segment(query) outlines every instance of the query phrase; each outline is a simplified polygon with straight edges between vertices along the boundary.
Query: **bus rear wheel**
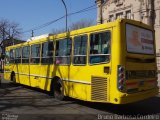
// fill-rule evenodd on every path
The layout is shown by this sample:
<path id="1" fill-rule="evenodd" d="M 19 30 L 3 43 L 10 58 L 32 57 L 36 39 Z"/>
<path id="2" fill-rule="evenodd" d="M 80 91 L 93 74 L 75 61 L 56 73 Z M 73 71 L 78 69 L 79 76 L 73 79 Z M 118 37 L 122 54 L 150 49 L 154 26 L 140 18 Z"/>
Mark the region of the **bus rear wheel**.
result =
<path id="1" fill-rule="evenodd" d="M 64 88 L 63 81 L 59 78 L 58 78 L 54 80 L 53 89 L 55 99 L 62 100 L 64 99 Z"/>

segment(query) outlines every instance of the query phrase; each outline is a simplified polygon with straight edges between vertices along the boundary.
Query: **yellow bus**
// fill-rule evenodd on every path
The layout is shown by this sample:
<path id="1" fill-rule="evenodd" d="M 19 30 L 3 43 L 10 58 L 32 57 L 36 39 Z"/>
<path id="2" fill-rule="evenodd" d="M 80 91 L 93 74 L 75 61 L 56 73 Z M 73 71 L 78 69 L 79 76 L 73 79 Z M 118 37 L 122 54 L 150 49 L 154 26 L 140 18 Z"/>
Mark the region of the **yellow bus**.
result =
<path id="1" fill-rule="evenodd" d="M 6 48 L 6 62 L 4 70 L 4 79 L 13 81 L 14 83 L 18 83 L 33 87 L 39 88 L 43 90 L 49 91 L 53 94 L 55 98 L 62 100 L 66 96 L 86 101 L 119 104 L 126 104 L 142 100 L 154 96 L 158 94 L 157 79 L 157 72 L 155 49 L 154 30 L 150 27 L 140 22 L 126 19 L 120 19 L 113 22 L 89 27 L 60 34 L 52 35 L 51 34 L 34 38 L 24 43 L 12 46 Z"/>

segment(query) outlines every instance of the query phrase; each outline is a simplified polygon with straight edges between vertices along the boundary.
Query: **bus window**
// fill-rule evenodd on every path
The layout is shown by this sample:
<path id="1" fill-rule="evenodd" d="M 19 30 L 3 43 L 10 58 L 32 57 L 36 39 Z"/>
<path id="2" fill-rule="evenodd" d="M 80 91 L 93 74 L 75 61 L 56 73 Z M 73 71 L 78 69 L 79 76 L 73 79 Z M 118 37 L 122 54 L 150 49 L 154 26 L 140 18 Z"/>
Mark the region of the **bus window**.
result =
<path id="1" fill-rule="evenodd" d="M 87 51 L 86 53 L 87 47 L 87 36 L 86 35 L 84 36 L 78 36 L 74 38 L 74 53 L 73 60 L 73 64 L 82 65 L 86 64 L 86 55 Z"/>
<path id="2" fill-rule="evenodd" d="M 15 61 L 15 50 L 11 49 L 13 50 L 10 50 L 10 63 L 14 63 Z"/>
<path id="3" fill-rule="evenodd" d="M 26 46 L 22 48 L 22 63 L 29 63 L 29 48 L 31 47 L 28 46 Z"/>
<path id="4" fill-rule="evenodd" d="M 65 39 L 61 40 L 58 40 L 56 43 L 56 62 L 55 60 L 56 64 L 62 64 L 66 65 L 71 63 L 70 57 L 71 53 L 72 42 L 71 39 Z"/>
<path id="5" fill-rule="evenodd" d="M 42 58 L 41 62 L 45 64 L 53 63 L 53 51 L 54 49 L 53 42 L 46 42 L 42 44 Z"/>
<path id="6" fill-rule="evenodd" d="M 16 50 L 15 48 L 15 63 L 21 63 L 21 48 L 17 48 Z"/>
<path id="7" fill-rule="evenodd" d="M 31 58 L 30 63 L 40 63 L 40 44 L 35 44 L 37 45 L 32 45 L 31 48 Z"/>
<path id="8" fill-rule="evenodd" d="M 91 34 L 90 47 L 90 64 L 93 64 L 106 62 L 110 60 L 110 44 L 111 40 L 110 42 L 111 37 L 110 32 L 104 32 L 102 33 L 97 33 Z"/>
<path id="9" fill-rule="evenodd" d="M 5 58 L 5 64 L 9 64 L 10 62 L 10 52 L 8 51 L 6 51 Z"/>

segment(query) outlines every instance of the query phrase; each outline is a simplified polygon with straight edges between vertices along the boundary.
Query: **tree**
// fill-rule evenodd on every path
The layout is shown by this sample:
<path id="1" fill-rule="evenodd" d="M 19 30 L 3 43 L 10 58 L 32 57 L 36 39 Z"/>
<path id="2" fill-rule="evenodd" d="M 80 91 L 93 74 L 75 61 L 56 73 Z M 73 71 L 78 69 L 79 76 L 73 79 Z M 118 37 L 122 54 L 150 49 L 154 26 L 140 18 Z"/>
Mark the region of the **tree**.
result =
<path id="1" fill-rule="evenodd" d="M 66 29 L 62 28 L 64 29 L 53 29 L 52 32 L 53 34 L 57 34 L 66 32 Z"/>
<path id="2" fill-rule="evenodd" d="M 3 42 L 5 40 L 11 40 L 13 44 L 13 40 L 15 39 L 19 39 L 21 36 L 21 28 L 20 28 L 18 23 L 12 22 L 8 21 L 10 20 L 5 19 L 1 19 L 0 22 L 0 46 L 2 50 L 4 49 Z"/>
<path id="3" fill-rule="evenodd" d="M 75 30 L 80 29 L 86 27 L 88 27 L 94 25 L 94 21 L 92 20 L 88 20 L 82 19 L 76 22 L 71 24 L 68 29 L 71 30 Z M 63 33 L 67 30 L 64 28 L 62 29 L 58 29 L 60 30 L 57 29 L 55 29 L 51 32 L 54 34 Z"/>
<path id="4" fill-rule="evenodd" d="M 70 26 L 70 30 L 75 30 L 87 27 L 94 25 L 94 24 L 93 20 L 88 20 L 82 19 L 76 22 L 71 24 Z"/>
<path id="5" fill-rule="evenodd" d="M 11 39 L 15 38 L 15 39 L 20 37 L 21 33 L 21 28 L 19 28 L 19 24 L 14 22 L 11 22 L 5 19 L 1 19 L 3 20 L 0 20 L 0 33 L 1 37 L 0 35 L 0 41 L 7 39 Z"/>

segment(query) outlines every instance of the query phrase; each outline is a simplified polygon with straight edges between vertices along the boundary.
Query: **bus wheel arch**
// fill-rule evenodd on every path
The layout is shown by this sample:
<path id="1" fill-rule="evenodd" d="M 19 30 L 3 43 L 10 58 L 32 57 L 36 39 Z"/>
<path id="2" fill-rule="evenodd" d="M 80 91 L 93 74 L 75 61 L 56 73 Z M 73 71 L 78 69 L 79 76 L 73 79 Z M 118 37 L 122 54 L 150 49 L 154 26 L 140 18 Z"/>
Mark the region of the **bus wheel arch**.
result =
<path id="1" fill-rule="evenodd" d="M 50 88 L 51 95 L 53 95 L 55 99 L 62 100 L 64 99 L 64 86 L 63 82 L 61 78 L 57 76 L 56 76 L 52 79 L 51 84 L 51 90 Z"/>
<path id="2" fill-rule="evenodd" d="M 12 82 L 15 83 L 16 83 L 16 76 L 14 71 L 12 71 L 10 77 Z"/>

